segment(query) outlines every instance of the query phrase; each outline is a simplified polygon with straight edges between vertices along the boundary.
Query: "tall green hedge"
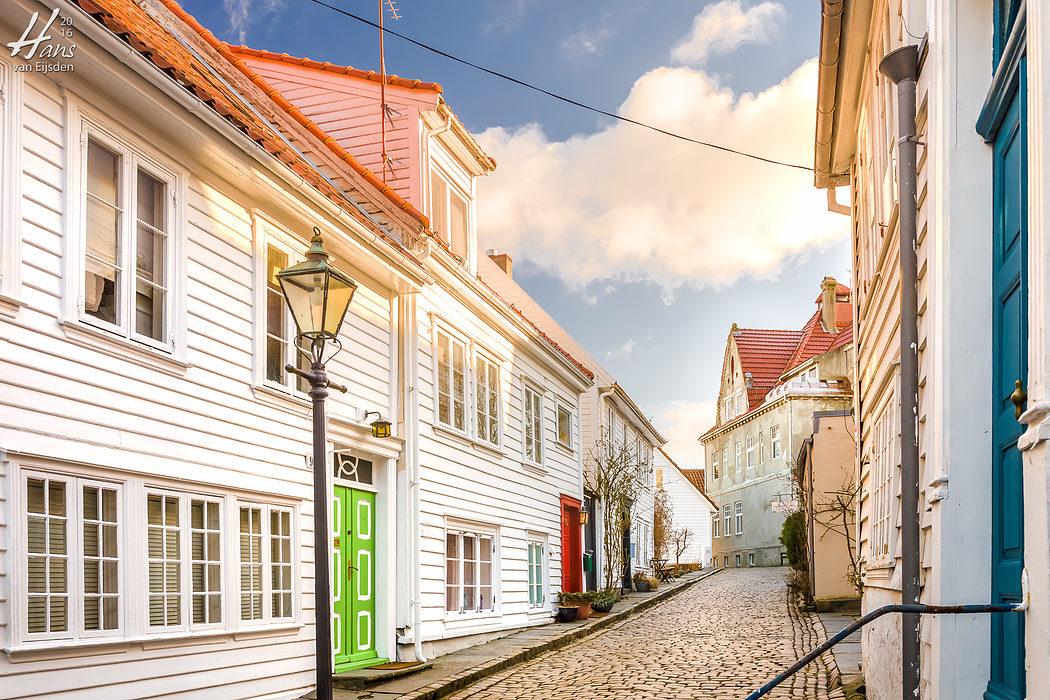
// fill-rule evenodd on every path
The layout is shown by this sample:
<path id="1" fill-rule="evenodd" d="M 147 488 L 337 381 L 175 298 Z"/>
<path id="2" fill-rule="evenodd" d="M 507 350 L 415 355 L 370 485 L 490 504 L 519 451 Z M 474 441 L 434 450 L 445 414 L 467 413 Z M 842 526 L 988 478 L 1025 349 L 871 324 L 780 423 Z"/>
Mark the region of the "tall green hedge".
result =
<path id="1" fill-rule="evenodd" d="M 785 548 L 789 565 L 796 570 L 806 569 L 808 565 L 806 550 L 806 524 L 805 515 L 801 510 L 789 515 L 785 520 L 782 527 L 782 532 L 779 539 L 781 543 Z"/>

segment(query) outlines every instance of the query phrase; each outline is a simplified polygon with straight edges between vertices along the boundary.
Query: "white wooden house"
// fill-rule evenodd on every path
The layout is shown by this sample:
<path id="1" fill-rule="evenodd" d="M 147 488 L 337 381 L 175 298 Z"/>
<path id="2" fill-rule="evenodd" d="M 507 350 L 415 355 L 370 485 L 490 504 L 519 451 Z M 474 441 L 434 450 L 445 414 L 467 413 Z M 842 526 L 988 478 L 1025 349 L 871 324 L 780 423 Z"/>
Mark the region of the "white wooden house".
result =
<path id="1" fill-rule="evenodd" d="M 672 522 L 674 529 L 686 529 L 690 533 L 688 538 L 682 542 L 685 546 L 679 555 L 675 542 L 671 542 L 665 555 L 669 563 L 697 563 L 702 567 L 710 564 L 712 553 L 712 525 L 717 508 L 706 494 L 705 469 L 683 469 L 660 447 L 654 456 L 654 488 L 666 492 L 672 507 Z"/>
<path id="2" fill-rule="evenodd" d="M 309 400 L 282 366 L 295 362 L 294 326 L 274 285 L 273 272 L 302 258 L 313 226 L 323 230 L 326 250 L 359 284 L 328 374 L 349 389 L 328 399 L 329 474 L 333 496 L 333 640 L 338 668 L 400 658 L 399 643 L 436 642 L 548 620 L 553 592 L 559 589 L 564 539 L 579 562 L 579 529 L 563 539 L 562 520 L 582 498 L 579 447 L 557 445 L 559 409 L 569 410 L 572 435 L 578 435 L 579 398 L 592 376 L 489 289 L 432 234 L 428 216 L 385 183 L 171 0 L 55 0 L 54 27 L 73 27 L 74 36 L 50 39 L 73 70 L 44 73 L 22 55 L 0 54 L 0 596 L 0 684 L 3 697 L 298 697 L 313 686 L 314 612 Z M 439 104 L 422 117 L 430 129 L 451 131 L 447 166 L 470 195 L 480 160 L 447 109 Z M 0 35 L 16 42 L 42 7 L 27 0 L 2 0 Z M 372 438 L 365 413 L 373 410 L 395 422 L 392 439 Z M 438 140 L 421 130 L 413 135 L 440 161 Z"/>
<path id="3" fill-rule="evenodd" d="M 595 373 L 595 384 L 588 388 L 580 403 L 580 440 L 584 469 L 610 445 L 629 445 L 644 468 L 639 496 L 632 508 L 630 529 L 623 541 L 628 554 L 629 564 L 624 583 L 629 586 L 630 571 L 652 572 L 653 544 L 653 452 L 667 442 L 614 377 L 513 280 L 511 256 L 492 251 L 486 256 L 478 256 L 478 273 L 482 280 L 530 318 L 544 333 Z M 584 550 L 591 554 L 587 575 L 587 589 L 594 590 L 599 586 L 603 569 L 602 522 L 602 503 L 588 492 L 584 497 L 584 505 L 592 515 L 584 531 Z"/>

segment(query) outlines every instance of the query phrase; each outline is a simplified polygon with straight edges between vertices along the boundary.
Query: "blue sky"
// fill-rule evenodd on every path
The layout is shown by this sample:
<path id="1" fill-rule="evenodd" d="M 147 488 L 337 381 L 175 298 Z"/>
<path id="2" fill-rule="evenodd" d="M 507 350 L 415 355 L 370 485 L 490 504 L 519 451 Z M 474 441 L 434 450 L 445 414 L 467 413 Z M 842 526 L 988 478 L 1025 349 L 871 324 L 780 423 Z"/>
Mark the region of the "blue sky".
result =
<path id="1" fill-rule="evenodd" d="M 629 127 L 492 77 L 391 38 L 387 42 L 387 71 L 443 84 L 446 101 L 500 164 L 495 174 L 479 182 L 479 245 L 508 251 L 515 260 L 515 278 L 615 376 L 671 440 L 668 451 L 682 466 L 702 466 L 696 436 L 709 426 L 728 329 L 733 322 L 750 327 L 799 327 L 812 314 L 821 279 L 829 274 L 848 282 L 847 218 L 827 214 L 808 174 L 745 161 Z M 666 0 L 662 3 L 447 0 L 398 0 L 400 21 L 388 21 L 392 29 L 467 59 L 603 109 L 629 115 L 687 135 L 806 164 L 812 162 L 812 107 L 819 19 L 813 3 Z M 184 0 L 183 6 L 225 41 L 364 68 L 378 67 L 377 31 L 304 0 Z M 375 20 L 378 2 L 328 0 L 332 4 Z"/>

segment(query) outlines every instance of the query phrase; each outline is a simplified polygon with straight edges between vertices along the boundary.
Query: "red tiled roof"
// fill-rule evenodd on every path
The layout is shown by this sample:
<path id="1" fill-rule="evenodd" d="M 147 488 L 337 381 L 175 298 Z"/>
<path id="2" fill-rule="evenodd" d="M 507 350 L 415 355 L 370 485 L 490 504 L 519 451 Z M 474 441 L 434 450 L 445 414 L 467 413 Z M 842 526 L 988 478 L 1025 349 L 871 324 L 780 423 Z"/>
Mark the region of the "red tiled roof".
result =
<path id="1" fill-rule="evenodd" d="M 228 87 L 197 57 L 151 15 L 131 0 L 75 0 L 82 8 L 158 67 L 265 148 L 268 152 L 344 210 L 345 198 L 316 169 L 281 138 L 274 125 L 258 117 L 245 101 L 249 98 Z M 414 218 L 426 229 L 429 225 L 427 218 L 417 211 L 347 153 L 333 148 L 334 140 L 304 117 L 256 74 L 223 43 L 172 0 L 161 0 L 165 7 L 221 57 L 229 61 L 307 131 L 297 137 L 318 139 L 318 147 L 327 147 L 394 204 Z M 385 241 L 398 248 L 402 255 L 412 259 L 396 240 L 386 237 Z M 367 219 L 354 211 L 351 206 L 349 213 L 367 223 Z"/>
<path id="2" fill-rule="evenodd" d="M 680 469 L 679 470 L 693 485 L 699 491 L 702 493 L 706 493 L 705 479 L 705 472 L 701 469 Z"/>
<path id="3" fill-rule="evenodd" d="M 321 62 L 305 58 L 297 58 L 285 53 L 279 54 L 271 51 L 255 49 L 245 46 L 236 46 L 230 45 L 229 49 L 234 53 L 284 62 L 305 67 L 363 79 L 378 83 L 382 83 L 382 77 L 380 73 L 325 62 Z M 403 78 L 396 75 L 386 75 L 386 84 L 405 88 L 426 90 L 438 93 L 443 93 L 442 85 L 434 82 L 427 82 L 416 79 Z"/>
<path id="4" fill-rule="evenodd" d="M 761 404 L 768 392 L 776 385 L 796 350 L 804 333 L 800 331 L 795 331 L 764 329 L 740 329 L 734 335 L 740 359 L 741 370 L 745 375 L 750 374 L 750 384 L 747 388 L 749 410 Z"/>

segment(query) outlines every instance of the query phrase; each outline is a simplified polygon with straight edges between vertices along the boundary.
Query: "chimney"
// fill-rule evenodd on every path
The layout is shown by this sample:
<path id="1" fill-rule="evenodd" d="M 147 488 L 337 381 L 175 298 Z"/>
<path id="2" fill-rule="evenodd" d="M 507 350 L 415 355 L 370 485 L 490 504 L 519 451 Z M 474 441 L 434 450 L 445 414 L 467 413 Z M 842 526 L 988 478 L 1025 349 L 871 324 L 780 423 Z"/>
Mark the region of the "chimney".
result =
<path id="1" fill-rule="evenodd" d="M 507 276 L 512 278 L 512 259 L 507 253 L 501 253 L 495 249 L 490 249 L 485 252 L 489 258 L 507 274 Z"/>
<path id="2" fill-rule="evenodd" d="M 828 276 L 823 279 L 821 295 L 818 301 L 820 309 L 822 326 L 825 331 L 833 334 L 837 333 L 837 302 L 836 295 L 838 284 L 835 278 Z"/>

